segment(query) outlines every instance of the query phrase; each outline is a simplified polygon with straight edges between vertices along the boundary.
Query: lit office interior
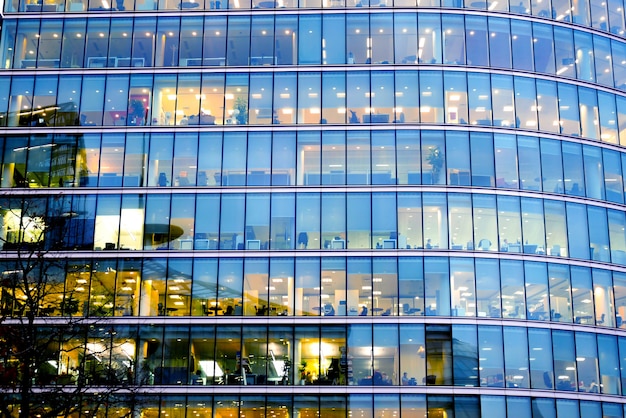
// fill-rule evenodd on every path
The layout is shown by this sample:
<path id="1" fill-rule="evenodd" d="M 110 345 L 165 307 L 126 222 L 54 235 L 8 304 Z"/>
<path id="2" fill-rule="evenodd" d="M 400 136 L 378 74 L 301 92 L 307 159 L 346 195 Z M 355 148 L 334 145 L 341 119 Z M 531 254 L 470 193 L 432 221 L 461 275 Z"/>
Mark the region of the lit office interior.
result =
<path id="1" fill-rule="evenodd" d="M 476 260 L 454 257 L 400 257 L 398 261 L 391 257 L 308 257 L 295 259 L 294 258 L 227 258 L 219 261 L 213 258 L 146 259 L 142 264 L 139 260 L 77 260 L 66 265 L 53 263 L 27 273 L 32 278 L 45 271 L 48 278 L 43 284 L 45 295 L 37 306 L 28 305 L 23 289 L 10 285 L 25 274 L 16 265 L 5 267 L 1 298 L 2 313 L 9 317 L 24 315 L 27 309 L 36 309 L 35 315 L 45 317 L 70 316 L 86 317 L 131 316 L 154 317 L 162 316 L 227 317 L 299 316 L 326 317 L 364 316 L 393 317 L 445 316 L 540 321 L 623 328 L 626 311 L 626 277 L 621 273 L 600 269 L 531 261 L 486 259 Z"/>

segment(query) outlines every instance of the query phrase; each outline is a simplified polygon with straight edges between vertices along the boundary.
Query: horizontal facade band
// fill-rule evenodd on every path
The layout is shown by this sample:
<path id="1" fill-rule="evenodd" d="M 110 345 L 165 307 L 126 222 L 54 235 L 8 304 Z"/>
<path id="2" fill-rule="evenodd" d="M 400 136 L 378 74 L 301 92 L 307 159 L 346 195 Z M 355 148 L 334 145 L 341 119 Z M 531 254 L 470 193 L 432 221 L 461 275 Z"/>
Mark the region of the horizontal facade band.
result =
<path id="1" fill-rule="evenodd" d="M 167 387 L 165 393 L 177 393 L 177 387 L 192 389 L 223 389 L 227 392 L 264 393 L 271 388 L 277 393 L 288 394 L 295 388 L 326 394 L 323 389 L 336 389 L 337 394 L 354 388 L 356 393 L 391 393 L 399 387 L 410 393 L 429 393 L 457 388 L 464 393 L 528 396 L 529 392 L 550 396 L 559 393 L 570 395 L 569 399 L 608 399 L 623 392 L 624 377 L 615 368 L 625 362 L 619 353 L 626 343 L 625 336 L 559 329 L 464 324 L 378 323 L 331 324 L 231 324 L 209 325 L 196 323 L 134 326 L 104 322 L 96 326 L 76 319 L 71 328 L 40 327 L 39 331 L 57 334 L 58 348 L 46 346 L 46 339 L 40 342 L 50 356 L 59 356 L 59 360 L 48 363 L 53 367 L 41 368 L 33 374 L 38 386 L 75 386 L 80 380 L 88 386 L 98 386 L 105 382 L 108 369 L 111 387 L 132 386 L 147 392 L 152 388 Z M 80 363 L 79 350 L 97 354 L 98 361 L 111 366 L 103 370 Z M 6 332 L 11 333 L 15 329 L 6 324 Z M 184 354 L 173 359 L 172 353 Z M 23 342 L 16 336 L 16 346 Z M 89 327 L 90 333 L 79 333 Z"/>
<path id="2" fill-rule="evenodd" d="M 626 273 L 626 267 L 619 265 L 594 261 L 570 259 L 565 257 L 551 258 L 547 259 L 541 255 L 505 253 L 486 253 L 482 251 L 420 250 L 376 250 L 364 251 L 360 250 L 350 251 L 333 250 L 329 251 L 306 250 L 290 251 L 195 251 L 134 251 L 130 253 L 122 250 L 103 251 L 75 251 L 51 251 L 39 254 L 44 259 L 83 260 L 88 257 L 97 260 L 112 260 L 147 259 L 161 259 L 165 256 L 170 259 L 273 259 L 322 257 L 371 257 L 382 258 L 415 257 L 451 257 L 481 259 L 493 259 L 525 261 L 594 268 Z M 10 261 L 20 257 L 21 251 L 0 251 L 0 260 Z"/>
<path id="3" fill-rule="evenodd" d="M 626 337 L 626 329 L 558 322 L 539 322 L 532 320 L 486 318 L 478 318 L 434 316 L 395 316 L 391 317 L 373 316 L 340 317 L 316 316 L 303 316 L 295 317 L 273 316 L 266 317 L 250 316 L 217 316 L 209 317 L 187 316 L 154 316 L 150 317 L 86 317 L 74 318 L 73 323 L 85 325 L 133 326 L 145 327 L 150 326 L 181 326 L 185 327 L 204 326 L 266 326 L 270 327 L 287 326 L 330 326 L 369 325 L 377 324 L 390 326 L 399 325 L 453 325 L 492 326 L 547 329 L 590 333 Z M 44 327 L 62 327 L 68 324 L 68 317 L 38 317 L 34 319 L 33 324 Z M 7 326 L 23 325 L 24 319 L 8 318 L 2 321 Z"/>
<path id="4" fill-rule="evenodd" d="M 112 8 L 107 11 L 98 6 L 97 13 L 86 13 L 85 5 L 80 2 L 76 4 L 68 2 L 68 10 L 64 10 L 64 4 L 47 4 L 45 8 L 32 4 L 26 5 L 28 10 L 17 10 L 11 3 L 7 3 L 6 17 L 18 16 L 22 19 L 58 18 L 58 13 L 71 12 L 63 15 L 73 17 L 118 16 L 121 11 L 126 17 L 177 16 L 184 14 L 188 16 L 191 10 L 194 16 L 234 14 L 248 14 L 252 12 L 258 15 L 299 13 L 298 14 L 322 13 L 326 14 L 347 13 L 366 13 L 370 14 L 387 13 L 391 10 L 415 13 L 416 9 L 411 2 L 396 2 L 392 5 L 389 0 L 372 0 L 373 3 L 380 2 L 369 7 L 369 1 L 347 4 L 340 0 L 322 3 L 318 2 L 302 3 L 299 8 L 296 3 L 289 6 L 278 6 L 290 1 L 270 2 L 257 0 L 247 6 L 241 7 L 241 1 L 236 7 L 228 8 L 227 1 L 212 1 L 205 10 L 199 2 L 171 2 L 168 7 L 157 11 L 155 2 L 154 8 L 145 9 L 138 4 L 134 13 L 132 1 L 125 0 L 129 7 L 123 6 L 123 9 Z M 420 13 L 459 13 L 460 9 L 465 14 L 469 14 L 514 17 L 522 19 L 532 19 L 557 25 L 572 26 L 572 11 L 565 5 L 569 3 L 559 4 L 559 8 L 565 8 L 562 13 L 554 8 L 550 11 L 546 5 L 535 3 L 531 14 L 530 3 L 525 6 L 517 4 L 494 4 L 499 7 L 489 7 L 493 2 L 474 2 L 469 5 L 457 4 L 447 4 L 441 7 L 438 1 L 434 1 L 429 4 L 417 4 Z M 596 31 L 618 37 L 624 37 L 625 27 L 622 9 L 608 10 L 610 18 L 606 15 L 605 4 L 598 5 L 593 2 L 577 7 L 576 13 L 583 13 L 573 22 L 577 27 Z M 590 6 L 596 9 L 601 8 L 600 17 L 596 11 L 591 22 L 588 10 Z M 195 6 L 190 9 L 181 5 L 183 4 Z M 257 3 L 264 4 L 260 7 Z"/>
<path id="5" fill-rule="evenodd" d="M 238 324 L 247 317 L 252 323 L 297 324 L 300 317 L 304 321 L 345 324 L 348 317 L 366 324 L 374 317 L 376 323 L 426 323 L 441 318 L 467 324 L 498 324 L 500 320 L 516 325 L 530 324 L 534 327 L 548 327 L 549 322 L 564 329 L 582 326 L 608 330 L 615 328 L 626 329 L 626 285 L 624 272 L 582 263 L 542 263 L 530 258 L 470 258 L 441 253 L 435 257 L 406 256 L 396 257 L 373 256 L 283 257 L 177 257 L 107 258 L 57 259 L 50 257 L 40 259 L 41 269 L 55 274 L 39 276 L 20 260 L 2 259 L 3 295 L 2 314 L 16 323 L 24 323 L 26 313 L 32 313 L 44 323 L 59 325 L 61 319 L 94 322 L 117 318 L 112 323 L 156 324 L 172 322 L 182 324 L 192 316 L 197 324 L 211 324 L 217 320 L 224 324 Z M 29 298 L 34 289 L 57 292 L 36 305 Z M 32 283 L 43 277 L 48 281 L 26 290 L 18 279 L 25 277 Z"/>
<path id="6" fill-rule="evenodd" d="M 297 192 L 407 192 L 418 191 L 489 194 L 491 190 L 531 197 L 539 195 L 548 199 L 588 198 L 585 202 L 605 201 L 622 206 L 625 200 L 623 180 L 626 169 L 626 154 L 614 145 L 582 140 L 565 142 L 554 136 L 530 136 L 457 129 L 349 130 L 321 130 L 317 128 L 301 130 L 229 132 L 168 132 L 77 135 L 15 136 L 0 137 L 0 157 L 5 171 L 0 186 L 7 193 L 23 196 L 54 194 L 84 194 L 96 191 L 101 195 L 114 193 L 179 194 L 286 193 Z M 270 150 L 280 150 L 280 158 L 272 158 Z"/>
<path id="7" fill-rule="evenodd" d="M 526 77 L 478 73 L 424 71 L 406 71 L 275 73 L 225 73 L 188 76 L 181 74 L 169 74 L 118 76 L 89 75 L 57 78 L 53 76 L 15 77 L 0 78 L 0 84 L 11 90 L 5 111 L 0 114 L 0 124 L 34 130 L 25 132 L 33 133 L 40 129 L 77 127 L 75 133 L 86 133 L 101 126 L 126 127 L 162 126 L 167 127 L 214 127 L 221 133 L 222 126 L 327 125 L 382 125 L 394 130 L 396 126 L 418 124 L 449 125 L 471 128 L 478 126 L 512 130 L 543 132 L 613 144 L 626 144 L 626 132 L 623 127 L 626 116 L 626 97 L 573 84 Z M 34 83 L 58 83 L 61 89 L 33 95 L 28 87 Z M 41 109 L 29 109 L 24 100 L 57 102 Z M 85 98 L 92 95 L 118 106 L 96 105 Z M 573 105 L 559 106 L 559 100 L 566 100 Z"/>
<path id="8" fill-rule="evenodd" d="M 304 250 L 360 251 L 444 250 L 546 256 L 558 259 L 562 257 L 626 265 L 626 224 L 623 205 L 587 205 L 585 201 L 561 198 L 543 199 L 541 194 L 525 196 L 503 192 L 467 193 L 448 193 L 429 190 L 421 192 L 405 191 L 344 192 L 332 189 L 323 193 L 308 191 L 292 193 L 197 193 L 104 194 L 45 196 L 16 195 L 6 201 L 1 211 L 7 227 L 1 234 L 4 251 L 38 252 L 75 250 L 80 251 L 150 250 L 171 251 L 209 250 L 253 252 Z M 46 234 L 35 234 L 33 228 L 40 228 Z M 324 219 L 331 215 L 333 223 Z"/>
<path id="9" fill-rule="evenodd" d="M 576 400 L 592 402 L 607 402 L 619 404 L 626 404 L 624 397 L 615 395 L 556 392 L 535 389 L 529 390 L 518 389 L 478 388 L 451 386 L 390 387 L 322 386 L 191 386 L 179 387 L 168 385 L 157 385 L 153 386 L 141 386 L 130 389 L 120 388 L 115 390 L 116 394 L 123 395 L 130 394 L 144 396 L 162 395 L 166 396 L 187 395 L 191 397 L 203 396 L 252 395 L 264 396 L 270 394 L 279 397 L 287 395 L 300 396 L 319 396 L 323 403 L 325 397 L 333 397 L 333 399 L 349 395 L 414 395 L 418 394 L 460 396 L 467 395 L 511 397 L 531 397 L 535 399 L 557 399 Z M 61 391 L 65 389 L 56 387 L 52 388 L 41 387 L 33 389 L 34 393 L 49 393 L 50 390 Z M 85 389 L 85 394 L 96 394 L 103 390 L 96 387 Z M 73 387 L 68 387 L 66 391 L 73 391 Z"/>

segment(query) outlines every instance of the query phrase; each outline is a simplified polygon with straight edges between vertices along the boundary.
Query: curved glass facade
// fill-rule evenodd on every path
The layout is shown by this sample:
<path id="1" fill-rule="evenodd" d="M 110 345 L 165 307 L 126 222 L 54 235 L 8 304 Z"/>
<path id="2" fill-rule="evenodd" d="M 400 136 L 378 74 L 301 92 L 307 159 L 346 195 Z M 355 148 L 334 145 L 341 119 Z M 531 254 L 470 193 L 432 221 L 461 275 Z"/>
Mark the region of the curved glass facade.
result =
<path id="1" fill-rule="evenodd" d="M 235 132 L 231 131 L 201 131 L 194 127 L 176 132 L 146 134 L 129 132 L 70 135 L 55 135 L 42 140 L 41 136 L 0 138 L 0 156 L 5 172 L 1 185 L 6 188 L 162 187 L 215 189 L 224 186 L 246 187 L 297 186 L 301 191 L 322 186 L 445 186 L 478 187 L 539 192 L 587 198 L 620 204 L 624 202 L 624 174 L 626 157 L 619 147 L 601 148 L 585 142 L 563 141 L 558 138 L 511 134 L 502 132 L 429 129 L 360 128 L 347 131 L 339 129 L 295 131 L 289 130 Z M 68 166 L 64 157 L 76 162 Z M 401 193 L 409 187 L 393 189 Z M 29 160 L 37 161 L 38 165 L 28 164 Z"/>
<path id="2" fill-rule="evenodd" d="M 624 44 L 620 39 L 598 32 L 575 30 L 565 26 L 554 26 L 537 19 L 533 21 L 475 14 L 446 13 L 430 10 L 416 13 L 403 11 L 366 14 L 344 13 L 293 14 L 219 15 L 170 17 L 166 16 L 129 18 L 107 17 L 73 19 L 69 26 L 60 19 L 50 20 L 41 25 L 30 20 L 9 23 L 10 32 L 5 32 L 1 41 L 5 48 L 2 60 L 9 68 L 20 69 L 40 68 L 165 67 L 231 66 L 358 65 L 435 65 L 503 68 L 549 74 L 625 89 Z"/>
<path id="3" fill-rule="evenodd" d="M 423 1 L 399 0 L 184 0 L 19 0 L 5 2 L 0 42 L 0 386 L 9 395 L 0 399 L 0 409 L 10 416 L 43 416 L 54 411 L 61 390 L 79 394 L 64 416 L 343 418 L 449 417 L 466 418 L 626 418 L 626 26 L 622 0 Z M 20 333 L 34 336 L 40 356 L 25 357 Z M 25 379 L 34 401 L 23 403 Z"/>
<path id="4" fill-rule="evenodd" d="M 415 256 L 408 252 L 398 257 L 383 253 L 372 257 L 335 255 L 331 257 L 240 257 L 218 258 L 205 255 L 192 258 L 129 258 L 118 260 L 114 258 L 78 259 L 46 266 L 52 278 L 46 289 L 50 294 L 35 314 L 47 317 L 67 316 L 122 317 L 129 320 L 136 316 L 209 317 L 211 321 L 236 317 L 323 317 L 345 323 L 345 317 L 400 317 L 402 323 L 420 322 L 435 323 L 436 316 L 503 319 L 499 323 L 527 321 L 555 322 L 561 324 L 593 325 L 604 328 L 626 328 L 626 273 L 610 270 L 598 264 L 570 265 L 554 261 L 547 263 L 538 258 L 529 261 L 527 257 L 475 258 L 440 252 Z M 16 293 L 3 299 L 2 309 L 5 316 L 18 317 L 25 313 L 24 293 Z M 11 267 L 10 261 L 1 265 L 5 271 Z M 62 293 L 67 303 L 56 303 Z M 579 331 L 592 332 L 588 327 L 576 327 Z M 94 266 L 92 270 L 81 269 L 85 264 Z M 161 277 L 164 270 L 169 277 Z M 385 318 L 387 327 L 391 318 Z"/>
<path id="5" fill-rule="evenodd" d="M 66 250 L 172 250 L 275 251 L 295 250 L 305 255 L 313 250 L 386 250 L 419 251 L 440 250 L 501 252 L 553 257 L 565 257 L 626 265 L 626 216 L 618 209 L 553 198 L 539 199 L 533 196 L 458 192 L 365 192 L 361 191 L 293 192 L 288 190 L 278 193 L 237 191 L 224 196 L 218 193 L 132 194 L 80 195 L 40 198 L 35 204 L 48 210 L 49 217 L 59 224 L 48 232 L 45 220 L 32 220 L 29 211 L 22 209 L 23 201 L 18 197 L 2 200 L 1 213 L 6 227 L 1 236 L 4 250 L 17 250 L 24 244 L 36 248 Z M 45 229 L 44 233 L 18 235 L 13 231 L 28 222 L 30 228 Z M 70 219 L 63 219 L 66 213 L 77 213 Z M 296 207 L 296 211 L 287 211 L 285 207 Z M 161 228 L 156 234 L 152 224 Z"/>
<path id="6" fill-rule="evenodd" d="M 217 395 L 220 385 L 237 386 L 242 378 L 231 372 L 237 368 L 236 351 L 246 351 L 255 359 L 247 374 L 248 386 L 266 385 L 327 386 L 406 386 L 417 389 L 426 386 L 457 386 L 467 388 L 507 388 L 513 397 L 522 396 L 525 391 L 514 389 L 541 389 L 543 397 L 559 397 L 558 391 L 621 396 L 626 376 L 614 366 L 624 366 L 619 354 L 626 346 L 626 339 L 607 334 L 515 326 L 440 324 L 421 321 L 421 323 L 326 325 L 265 325 L 251 324 L 203 325 L 152 326 L 147 329 L 127 326 L 115 327 L 114 337 L 95 332 L 87 338 L 87 345 L 101 345 L 102 338 L 124 342 L 125 349 L 146 344 L 162 345 L 165 349 L 140 354 L 137 360 L 144 365 L 138 372 L 137 378 L 148 386 L 210 385 Z M 115 373 L 116 380 L 128 383 L 128 377 L 122 374 L 126 359 L 124 350 L 114 350 L 102 356 Z M 299 364 L 306 363 L 305 369 L 287 378 L 282 375 L 283 360 L 271 360 L 272 356 L 295 358 Z M 183 346 L 194 354 L 193 358 L 176 361 L 168 357 L 168 347 Z M 64 368 L 76 367 L 79 362 L 79 354 L 63 356 Z M 373 377 L 371 368 L 372 350 L 375 363 L 381 369 L 380 378 Z M 95 371 L 88 379 L 96 380 L 107 378 Z M 388 350 L 398 350 L 396 359 L 386 354 Z M 344 349 L 355 354 L 341 358 Z M 81 343 L 68 338 L 68 345 Z M 39 379 L 51 378 L 46 375 L 39 375 Z M 293 340 L 294 345 L 280 343 Z M 190 367 L 198 371 L 190 374 Z"/>
<path id="7" fill-rule="evenodd" d="M 473 72 L 420 70 L 372 71 L 366 70 L 340 71 L 277 72 L 178 74 L 102 74 L 22 76 L 0 78 L 0 84 L 9 94 L 0 100 L 0 125 L 10 127 L 127 126 L 135 127 L 158 126 L 195 126 L 209 129 L 221 126 L 246 125 L 399 125 L 398 130 L 414 124 L 492 127 L 558 134 L 621 145 L 626 141 L 626 102 L 623 95 L 575 84 L 519 76 Z"/>
<path id="8" fill-rule="evenodd" d="M 31 2 L 27 0 L 10 0 L 4 4 L 4 12 L 10 14 L 18 12 L 41 13 L 71 12 L 75 13 L 88 12 L 136 12 L 164 11 L 205 12 L 218 13 L 229 9 L 234 10 L 266 9 L 261 11 L 274 11 L 284 9 L 369 9 L 368 12 L 387 7 L 404 8 L 434 8 L 479 10 L 510 15 L 531 15 L 538 18 L 555 22 L 572 23 L 610 33 L 616 36 L 624 37 L 624 22 L 623 1 L 613 0 L 609 2 L 557 0 L 547 1 L 531 0 L 496 2 L 498 1 L 426 0 L 383 0 L 279 0 L 272 2 L 257 0 L 213 0 L 188 2 L 175 0 L 116 0 L 115 4 L 93 0 L 50 0 L 46 3 Z"/>

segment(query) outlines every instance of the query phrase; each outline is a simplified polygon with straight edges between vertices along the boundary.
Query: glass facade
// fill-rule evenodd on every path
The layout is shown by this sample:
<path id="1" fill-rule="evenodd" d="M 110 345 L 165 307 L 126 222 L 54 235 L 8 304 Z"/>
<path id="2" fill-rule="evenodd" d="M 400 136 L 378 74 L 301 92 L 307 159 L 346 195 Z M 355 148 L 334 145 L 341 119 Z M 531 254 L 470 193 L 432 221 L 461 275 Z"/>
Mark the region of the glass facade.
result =
<path id="1" fill-rule="evenodd" d="M 86 364 L 85 377 L 96 384 L 110 380 L 114 384 L 134 383 L 159 386 L 202 385 L 216 386 L 214 393 L 219 393 L 220 385 L 241 386 L 289 385 L 302 386 L 402 386 L 409 393 L 428 393 L 426 386 L 454 386 L 484 388 L 539 389 L 558 399 L 560 391 L 622 395 L 624 379 L 614 366 L 624 367 L 624 359 L 618 354 L 626 342 L 623 337 L 590 332 L 511 326 L 416 323 L 406 322 L 399 324 L 341 324 L 333 322 L 322 325 L 263 325 L 251 321 L 242 326 L 231 323 L 218 327 L 214 325 L 155 325 L 137 330 L 136 326 L 115 326 L 113 335 L 95 332 L 88 336 L 86 351 L 65 353 L 62 358 L 62 373 L 82 366 L 80 357 L 96 352 L 108 368 L 102 369 Z M 238 352 L 253 359 L 244 378 L 236 373 Z M 295 359 L 301 368 L 283 374 L 286 357 Z M 168 357 L 177 345 L 190 355 L 176 361 Z M 126 372 L 129 353 L 140 366 L 132 376 Z M 135 358 L 134 349 L 145 345 L 164 346 L 163 350 L 139 351 Z M 111 340 L 122 348 L 103 350 L 107 340 Z M 36 380 L 49 383 L 53 381 L 51 375 L 39 374 Z M 529 357 L 528 350 L 539 351 L 548 349 L 537 358 Z M 67 345 L 81 344 L 68 338 Z M 381 352 L 374 355 L 372 367 L 371 350 Z M 346 350 L 355 354 L 342 357 Z M 380 376 L 374 375 L 380 369 Z"/>
<path id="2" fill-rule="evenodd" d="M 5 416 L 63 416 L 343 418 L 357 417 L 527 418 L 626 418 L 626 26 L 623 0 L 528 0 L 516 1 L 408 0 L 11 0 L 3 3 L 0 43 L 0 386 L 0 409 Z M 60 393 L 75 393 L 72 404 L 59 413 Z"/>

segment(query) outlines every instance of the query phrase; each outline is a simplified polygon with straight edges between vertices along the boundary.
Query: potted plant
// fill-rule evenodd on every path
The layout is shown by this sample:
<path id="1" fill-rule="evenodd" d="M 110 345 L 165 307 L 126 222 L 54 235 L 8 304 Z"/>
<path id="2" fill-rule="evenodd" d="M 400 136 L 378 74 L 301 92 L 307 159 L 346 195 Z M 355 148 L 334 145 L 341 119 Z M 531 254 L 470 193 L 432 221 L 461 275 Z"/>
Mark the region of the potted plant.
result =
<path id="1" fill-rule="evenodd" d="M 237 97 L 234 104 L 233 108 L 234 110 L 233 114 L 238 124 L 244 125 L 248 123 L 248 110 L 247 105 L 248 107 L 247 101 L 242 97 Z"/>
<path id="2" fill-rule="evenodd" d="M 300 377 L 300 385 L 305 385 L 306 379 L 306 372 L 307 362 L 306 360 L 302 360 L 298 368 Z"/>
<path id="3" fill-rule="evenodd" d="M 143 125 L 145 118 L 146 114 L 145 113 L 145 109 L 143 101 L 139 99 L 131 99 L 129 102 L 127 120 L 128 125 Z"/>
<path id="4" fill-rule="evenodd" d="M 426 158 L 427 162 L 431 165 L 431 172 L 432 184 L 437 184 L 439 180 L 439 176 L 441 172 L 443 165 L 445 156 L 439 147 L 432 147 L 427 157 Z"/>

